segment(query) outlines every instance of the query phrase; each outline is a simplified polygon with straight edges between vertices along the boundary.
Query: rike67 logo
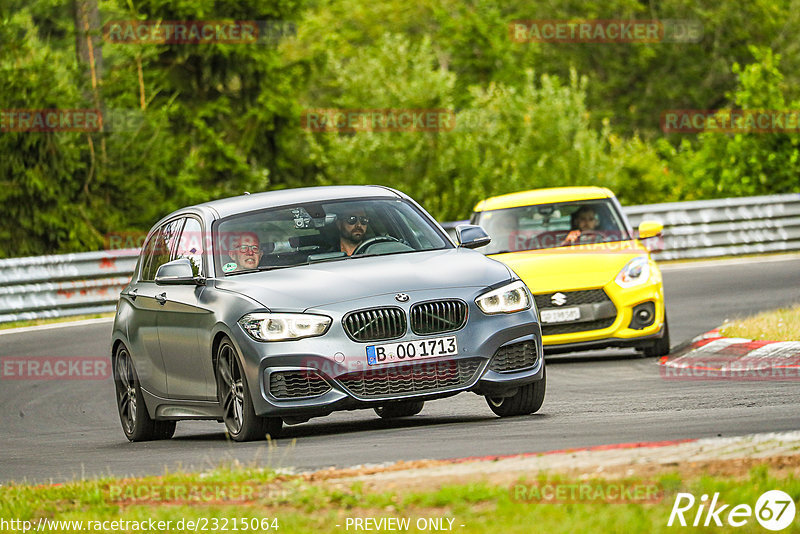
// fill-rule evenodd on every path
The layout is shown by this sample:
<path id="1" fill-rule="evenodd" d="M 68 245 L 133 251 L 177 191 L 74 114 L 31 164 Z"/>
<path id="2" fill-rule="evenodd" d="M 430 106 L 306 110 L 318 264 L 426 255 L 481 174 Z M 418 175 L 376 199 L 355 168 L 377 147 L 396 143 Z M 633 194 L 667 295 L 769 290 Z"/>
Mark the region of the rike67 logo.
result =
<path id="1" fill-rule="evenodd" d="M 795 517 L 796 509 L 793 499 L 785 492 L 778 490 L 771 490 L 764 493 L 758 498 L 754 508 L 747 504 L 720 504 L 719 499 L 720 493 L 714 493 L 710 501 L 708 494 L 703 494 L 698 501 L 692 493 L 677 493 L 667 526 L 716 526 L 741 527 L 747 524 L 755 516 L 756 521 L 764 528 L 773 531 L 780 531 L 791 525 Z"/>

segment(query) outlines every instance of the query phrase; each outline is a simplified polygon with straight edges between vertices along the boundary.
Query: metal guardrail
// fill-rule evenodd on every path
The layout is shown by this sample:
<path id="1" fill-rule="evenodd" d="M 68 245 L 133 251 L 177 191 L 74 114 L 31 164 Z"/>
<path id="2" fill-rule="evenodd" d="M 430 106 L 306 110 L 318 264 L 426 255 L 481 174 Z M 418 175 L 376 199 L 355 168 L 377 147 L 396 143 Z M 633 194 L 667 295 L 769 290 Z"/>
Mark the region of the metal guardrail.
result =
<path id="1" fill-rule="evenodd" d="M 631 206 L 622 208 L 635 228 L 643 220 L 654 220 L 664 224 L 664 250 L 654 255 L 657 260 L 704 258 L 733 255 L 800 250 L 800 194 L 777 195 Z"/>
<path id="2" fill-rule="evenodd" d="M 138 250 L 119 250 L 33 257 L 0 259 L 0 323 L 54 317 L 112 312 L 122 289 L 128 284 L 138 258 Z"/>
<path id="3" fill-rule="evenodd" d="M 634 228 L 643 220 L 654 220 L 664 224 L 664 250 L 654 255 L 657 260 L 667 260 L 800 250 L 800 194 L 780 195 L 630 206 L 622 207 Z M 0 323 L 23 320 L 110 312 L 114 310 L 120 291 L 127 285 L 136 263 L 138 251 L 134 249 L 8 259 L 0 259 Z M 468 221 L 442 223 L 453 236 L 455 226 Z"/>

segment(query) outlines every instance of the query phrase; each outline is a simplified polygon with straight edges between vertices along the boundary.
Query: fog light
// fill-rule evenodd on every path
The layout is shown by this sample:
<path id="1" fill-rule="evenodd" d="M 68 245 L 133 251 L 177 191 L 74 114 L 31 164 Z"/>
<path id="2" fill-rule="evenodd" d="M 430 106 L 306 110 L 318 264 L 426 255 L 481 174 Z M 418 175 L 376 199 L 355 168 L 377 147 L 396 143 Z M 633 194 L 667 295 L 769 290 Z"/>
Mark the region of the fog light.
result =
<path id="1" fill-rule="evenodd" d="M 632 311 L 632 319 L 628 328 L 640 330 L 652 325 L 655 319 L 655 302 L 645 302 L 634 307 Z"/>

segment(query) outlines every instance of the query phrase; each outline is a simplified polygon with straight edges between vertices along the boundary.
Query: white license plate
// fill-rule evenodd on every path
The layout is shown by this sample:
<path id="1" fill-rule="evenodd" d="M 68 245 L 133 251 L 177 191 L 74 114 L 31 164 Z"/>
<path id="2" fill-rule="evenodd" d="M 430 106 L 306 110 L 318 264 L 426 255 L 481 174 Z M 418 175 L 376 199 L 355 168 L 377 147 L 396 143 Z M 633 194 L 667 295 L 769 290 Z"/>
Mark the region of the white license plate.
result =
<path id="1" fill-rule="evenodd" d="M 414 361 L 424 359 L 457 354 L 458 350 L 455 336 L 446 337 L 367 346 L 366 353 L 368 365 L 376 365 L 404 361 Z"/>
<path id="2" fill-rule="evenodd" d="M 571 307 L 569 308 L 540 310 L 540 319 L 542 323 L 554 323 L 575 321 L 580 319 L 580 308 L 576 307 Z"/>

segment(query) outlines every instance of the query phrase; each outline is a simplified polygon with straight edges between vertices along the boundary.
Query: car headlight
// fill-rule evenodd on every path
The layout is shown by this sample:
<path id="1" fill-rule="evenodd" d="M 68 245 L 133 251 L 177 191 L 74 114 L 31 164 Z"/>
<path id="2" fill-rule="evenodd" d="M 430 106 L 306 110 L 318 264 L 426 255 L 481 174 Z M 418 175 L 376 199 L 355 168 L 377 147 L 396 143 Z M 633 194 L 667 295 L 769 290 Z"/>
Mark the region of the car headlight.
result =
<path id="1" fill-rule="evenodd" d="M 625 266 L 618 274 L 615 281 L 621 288 L 628 288 L 645 283 L 650 278 L 650 264 L 647 258 L 643 257 L 638 257 L 629 261 Z"/>
<path id="2" fill-rule="evenodd" d="M 240 325 L 255 339 L 261 341 L 270 341 L 293 340 L 321 335 L 326 332 L 332 321 L 330 317 L 319 315 L 283 313 L 272 313 L 261 312 L 244 315 L 239 321 Z"/>
<path id="3" fill-rule="evenodd" d="M 475 302 L 482 311 L 487 314 L 512 313 L 529 309 L 531 305 L 531 301 L 528 290 L 522 281 L 518 280 L 507 285 L 497 289 L 492 290 L 476 298 Z"/>

